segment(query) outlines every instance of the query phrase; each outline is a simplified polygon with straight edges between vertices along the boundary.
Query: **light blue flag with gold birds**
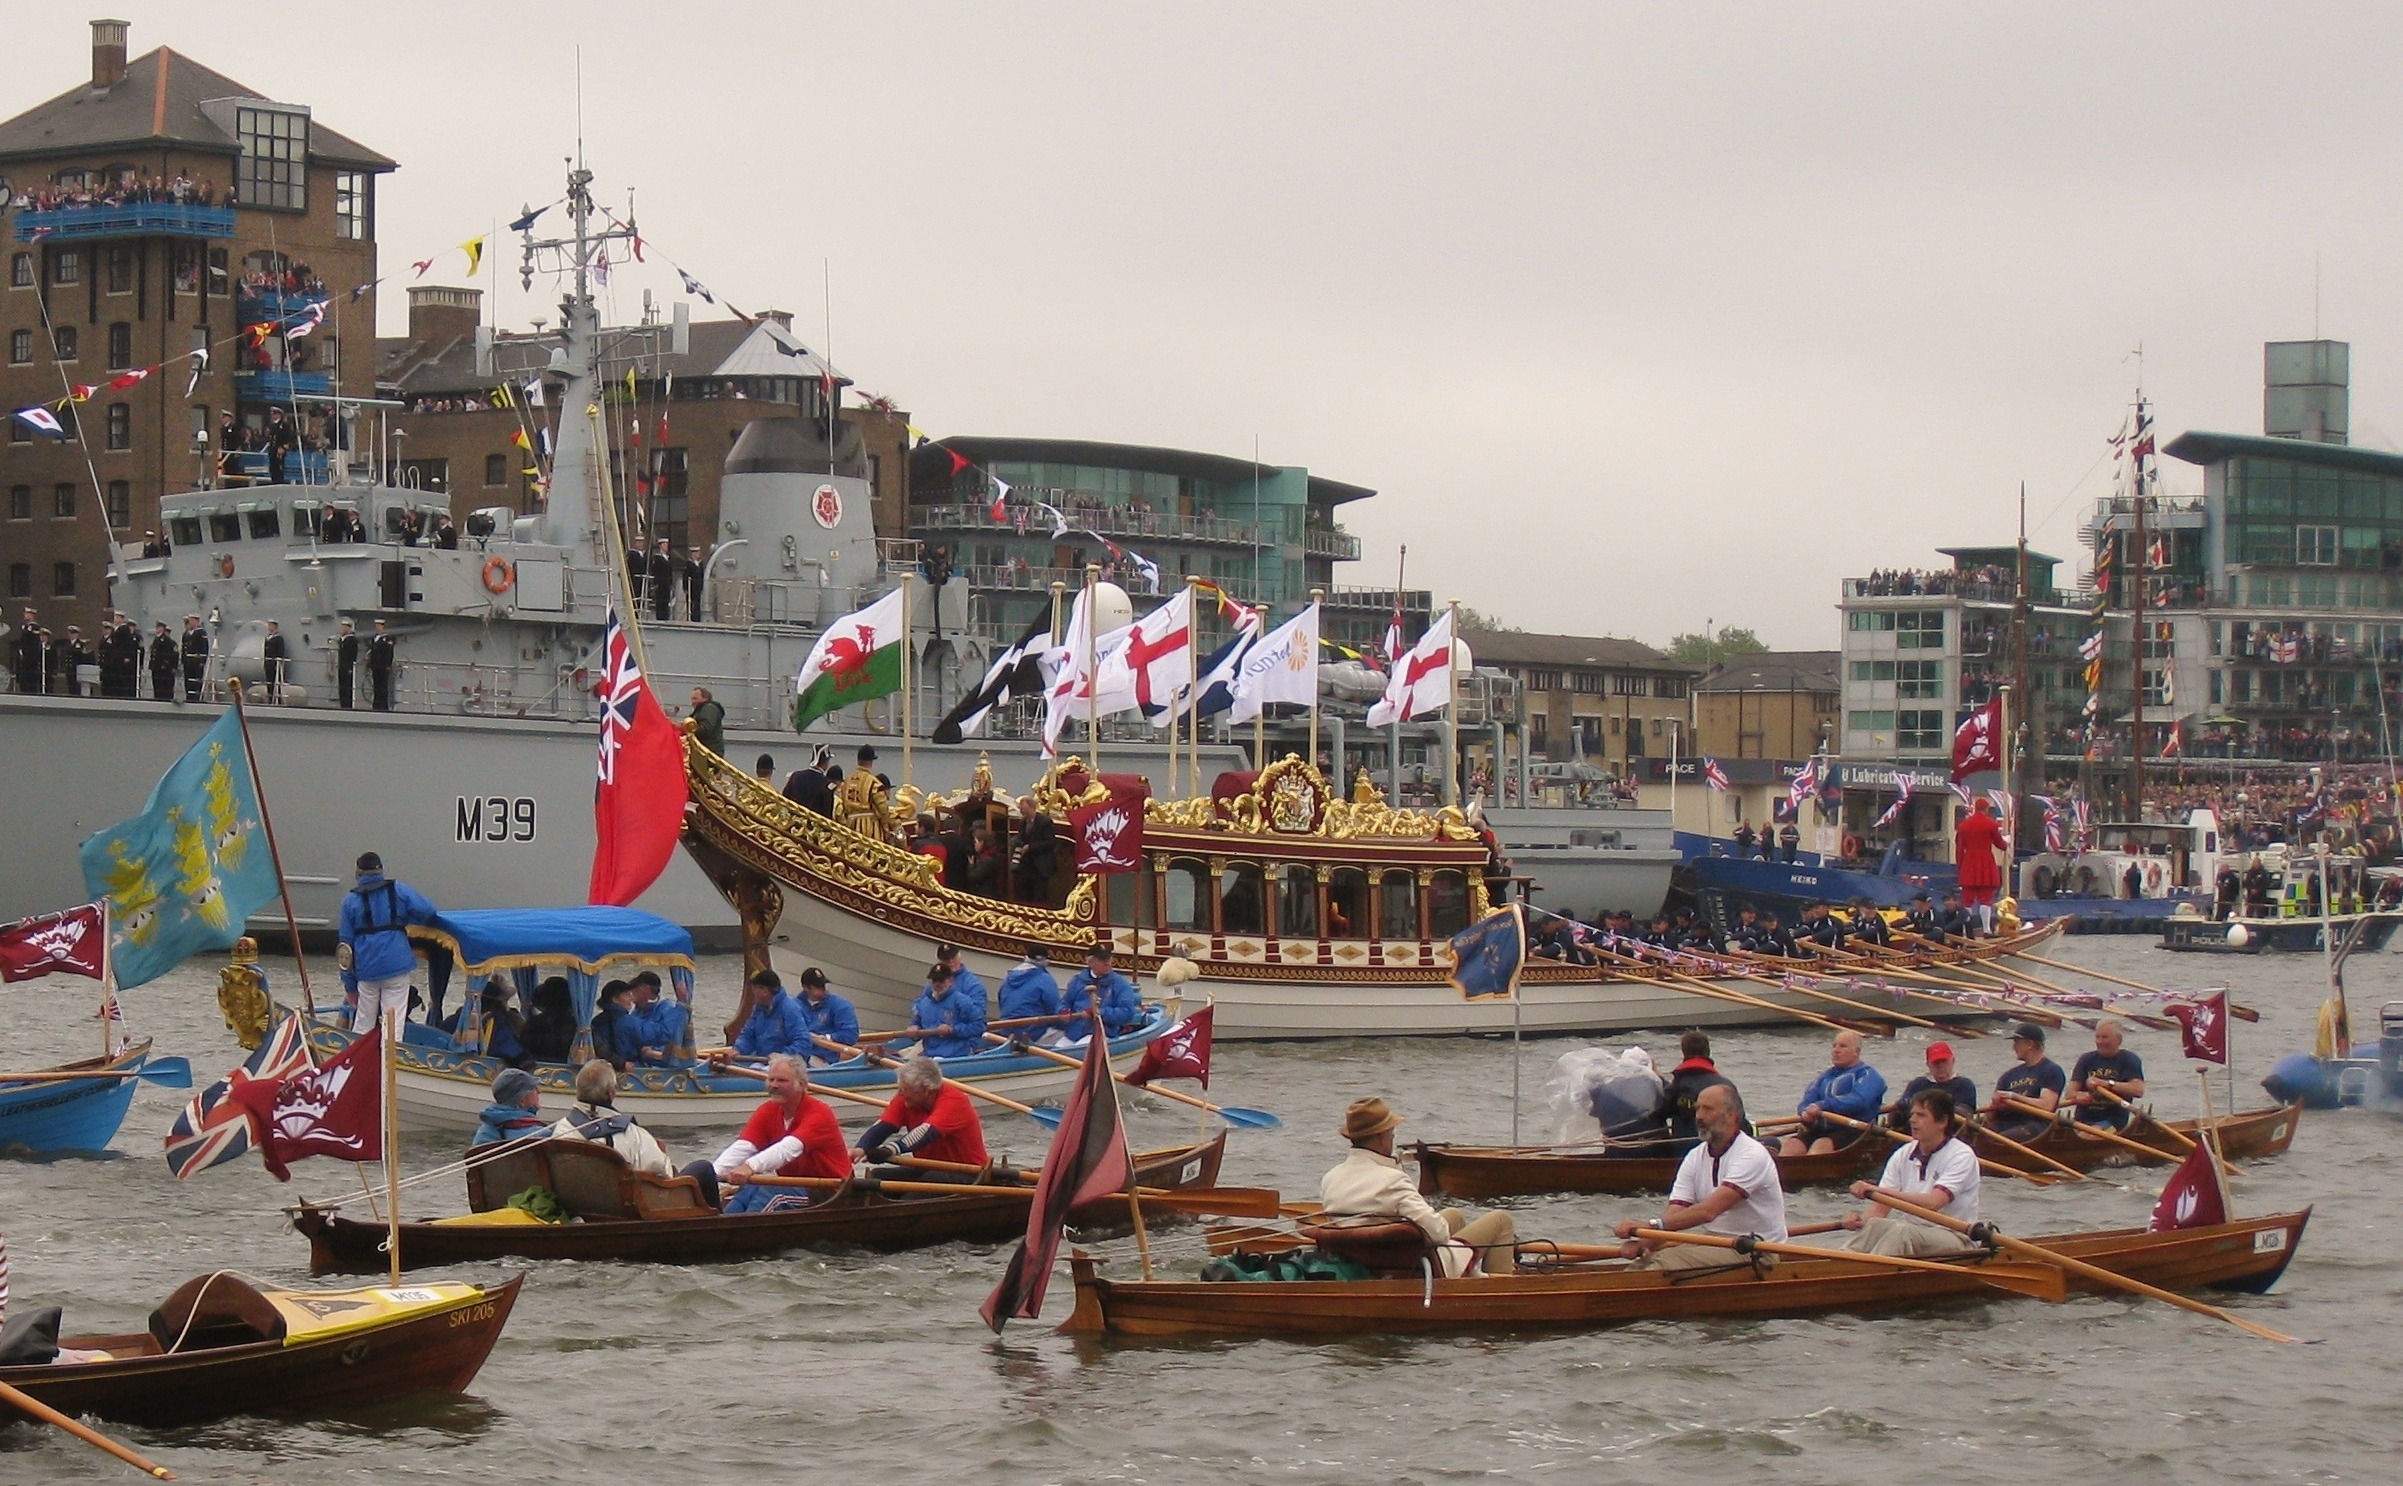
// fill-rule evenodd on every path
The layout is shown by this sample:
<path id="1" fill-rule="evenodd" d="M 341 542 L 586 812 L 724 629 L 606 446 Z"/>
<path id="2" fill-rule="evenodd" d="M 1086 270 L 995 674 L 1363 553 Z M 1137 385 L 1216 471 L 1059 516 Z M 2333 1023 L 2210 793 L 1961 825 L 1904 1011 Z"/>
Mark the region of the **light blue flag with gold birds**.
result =
<path id="1" fill-rule="evenodd" d="M 141 815 L 87 837 L 79 852 L 88 892 L 110 902 L 112 966 L 121 989 L 156 979 L 196 952 L 231 947 L 251 914 L 278 898 L 278 883 L 261 822 L 263 816 L 244 748 L 239 719 L 230 708 L 161 778 Z"/>

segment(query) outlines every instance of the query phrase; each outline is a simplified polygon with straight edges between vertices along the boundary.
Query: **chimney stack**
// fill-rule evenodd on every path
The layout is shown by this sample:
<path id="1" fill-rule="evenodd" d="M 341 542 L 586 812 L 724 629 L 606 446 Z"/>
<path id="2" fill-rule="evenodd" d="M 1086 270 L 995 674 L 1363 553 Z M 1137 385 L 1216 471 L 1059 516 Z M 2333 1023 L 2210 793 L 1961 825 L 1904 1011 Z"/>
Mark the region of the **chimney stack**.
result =
<path id="1" fill-rule="evenodd" d="M 123 80 L 126 70 L 129 23 L 123 20 L 97 19 L 92 21 L 92 85 L 96 91 L 106 92 Z"/>
<path id="2" fill-rule="evenodd" d="M 408 291 L 408 334 L 413 342 L 428 346 L 473 336 L 481 320 L 481 290 L 476 288 L 432 285 L 411 285 Z"/>

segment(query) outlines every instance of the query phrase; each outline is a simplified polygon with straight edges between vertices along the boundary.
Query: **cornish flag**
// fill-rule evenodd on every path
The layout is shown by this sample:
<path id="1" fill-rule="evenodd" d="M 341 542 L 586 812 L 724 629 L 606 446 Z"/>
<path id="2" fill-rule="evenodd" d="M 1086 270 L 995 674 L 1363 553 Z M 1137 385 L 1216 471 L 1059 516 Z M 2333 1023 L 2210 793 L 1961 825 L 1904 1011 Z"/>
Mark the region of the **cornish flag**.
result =
<path id="1" fill-rule="evenodd" d="M 1705 756 L 1702 765 L 1703 780 L 1713 791 L 1724 793 L 1732 789 L 1732 784 L 1729 776 L 1715 757 Z"/>
<path id="2" fill-rule="evenodd" d="M 594 905 L 624 906 L 634 901 L 658 878 L 676 849 L 688 798 L 681 735 L 650 690 L 633 653 L 630 636 L 613 605 L 607 619 L 595 807 L 596 842 L 587 900 Z"/>

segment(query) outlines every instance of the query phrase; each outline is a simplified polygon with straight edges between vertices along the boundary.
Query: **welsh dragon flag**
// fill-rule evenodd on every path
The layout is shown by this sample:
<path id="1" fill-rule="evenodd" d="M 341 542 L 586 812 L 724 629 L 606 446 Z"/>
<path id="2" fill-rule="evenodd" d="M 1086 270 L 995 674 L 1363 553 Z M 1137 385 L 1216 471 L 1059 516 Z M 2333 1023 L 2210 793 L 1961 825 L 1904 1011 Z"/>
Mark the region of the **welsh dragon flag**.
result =
<path id="1" fill-rule="evenodd" d="M 902 686 L 904 603 L 902 591 L 897 589 L 870 606 L 832 623 L 820 638 L 797 676 L 793 720 L 796 731 L 803 731 L 817 719 L 840 709 L 897 692 Z"/>

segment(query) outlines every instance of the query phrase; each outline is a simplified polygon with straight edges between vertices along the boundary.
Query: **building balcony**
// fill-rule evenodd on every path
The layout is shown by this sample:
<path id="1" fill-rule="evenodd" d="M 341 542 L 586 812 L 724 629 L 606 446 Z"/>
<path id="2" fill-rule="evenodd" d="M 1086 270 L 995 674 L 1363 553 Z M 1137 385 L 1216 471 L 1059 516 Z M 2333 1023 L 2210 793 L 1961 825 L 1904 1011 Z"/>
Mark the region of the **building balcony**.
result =
<path id="1" fill-rule="evenodd" d="M 1357 537 L 1340 527 L 1308 528 L 1304 536 L 1304 551 L 1307 556 L 1331 558 L 1342 561 L 1354 561 L 1359 559 L 1361 551 L 1360 541 Z"/>
<path id="2" fill-rule="evenodd" d="M 329 304 L 329 295 L 322 287 L 312 292 L 289 292 L 266 290 L 245 286 L 238 293 L 237 312 L 240 323 L 250 325 L 266 322 L 285 322 L 306 317 L 312 306 Z"/>
<path id="3" fill-rule="evenodd" d="M 1067 521 L 1071 535 L 1083 530 L 1106 536 L 1251 548 L 1259 543 L 1259 527 L 1207 515 L 1191 516 L 1111 505 L 1057 506 Z M 1026 501 L 1011 500 L 999 521 L 993 518 L 989 503 L 913 504 L 909 519 L 913 531 L 928 533 L 955 532 L 990 532 L 1049 538 L 1053 524 L 1050 517 L 1034 509 L 1033 501 L 1047 492 L 1033 492 Z"/>
<path id="4" fill-rule="evenodd" d="M 1336 585 L 1326 591 L 1321 603 L 1326 609 L 1389 615 L 1396 605 L 1396 590 L 1388 588 L 1353 585 Z M 1401 590 L 1400 607 L 1410 616 L 1427 616 L 1433 612 L 1432 595 L 1430 590 Z"/>
<path id="5" fill-rule="evenodd" d="M 2019 598 L 2015 580 L 1992 581 L 1965 577 L 1953 570 L 1917 570 L 1892 572 L 1873 577 L 1842 580 L 1842 595 L 1846 600 L 1874 598 L 1908 599 L 1955 598 L 1978 602 L 2015 604 Z M 2066 598 L 2057 590 L 2031 585 L 2026 597 L 2030 606 L 2062 607 Z"/>
<path id="6" fill-rule="evenodd" d="M 13 222 L 15 239 L 21 243 L 39 240 L 82 240 L 159 235 L 205 239 L 226 239 L 234 236 L 236 219 L 233 207 L 154 202 L 111 206 L 79 206 L 15 212 Z"/>
<path id="7" fill-rule="evenodd" d="M 285 404 L 298 400 L 331 397 L 335 392 L 333 376 L 326 373 L 294 372 L 283 370 L 242 370 L 235 374 L 237 396 L 241 402 Z"/>

